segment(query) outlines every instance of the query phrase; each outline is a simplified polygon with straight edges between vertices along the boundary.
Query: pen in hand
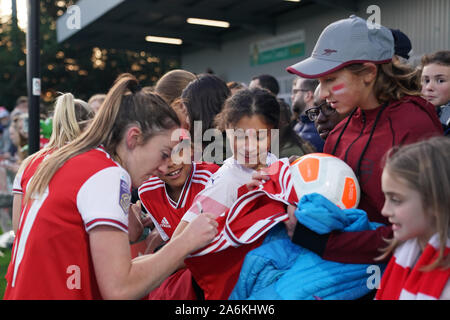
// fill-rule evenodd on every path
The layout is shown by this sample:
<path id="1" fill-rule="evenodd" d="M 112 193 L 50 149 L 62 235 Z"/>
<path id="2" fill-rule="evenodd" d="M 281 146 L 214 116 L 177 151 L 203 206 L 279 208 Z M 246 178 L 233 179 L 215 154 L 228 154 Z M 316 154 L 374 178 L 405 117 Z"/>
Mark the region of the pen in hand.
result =
<path id="1" fill-rule="evenodd" d="M 203 213 L 203 209 L 201 204 L 198 200 L 196 203 L 196 204 L 199 211 L 199 214 L 202 214 Z"/>

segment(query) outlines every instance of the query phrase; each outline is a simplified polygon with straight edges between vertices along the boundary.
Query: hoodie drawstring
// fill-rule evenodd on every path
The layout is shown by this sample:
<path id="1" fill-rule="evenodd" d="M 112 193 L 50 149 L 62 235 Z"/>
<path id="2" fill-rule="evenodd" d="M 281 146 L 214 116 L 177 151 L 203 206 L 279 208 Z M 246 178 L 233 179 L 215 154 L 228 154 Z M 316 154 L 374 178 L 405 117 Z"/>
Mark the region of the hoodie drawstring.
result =
<path id="1" fill-rule="evenodd" d="M 370 132 L 369 138 L 363 149 L 363 150 L 359 158 L 357 163 L 355 175 L 357 176 L 358 180 L 360 180 L 360 173 L 361 169 L 360 169 L 363 157 L 367 150 L 373 136 L 377 123 L 378 123 L 382 113 L 384 110 L 388 105 L 386 101 L 382 106 L 376 116 L 376 118 Z M 358 108 L 355 108 L 351 113 L 348 118 L 344 126 L 339 135 L 335 145 L 332 152 L 332 155 L 335 155 L 335 153 L 345 130 L 346 130 L 351 119 Z"/>

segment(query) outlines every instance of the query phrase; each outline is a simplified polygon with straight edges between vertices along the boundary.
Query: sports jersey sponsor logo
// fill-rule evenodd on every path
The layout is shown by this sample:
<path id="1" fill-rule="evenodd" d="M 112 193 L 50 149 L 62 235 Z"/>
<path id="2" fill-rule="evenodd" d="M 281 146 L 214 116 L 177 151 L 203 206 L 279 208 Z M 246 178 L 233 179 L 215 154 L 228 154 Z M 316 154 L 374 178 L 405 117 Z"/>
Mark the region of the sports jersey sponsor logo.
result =
<path id="1" fill-rule="evenodd" d="M 160 225 L 165 228 L 171 228 L 171 226 L 167 219 L 166 218 L 165 216 L 161 221 Z"/>
<path id="2" fill-rule="evenodd" d="M 130 206 L 131 196 L 129 187 L 126 181 L 122 179 L 120 181 L 120 186 L 119 203 L 125 214 L 128 214 L 128 211 Z"/>

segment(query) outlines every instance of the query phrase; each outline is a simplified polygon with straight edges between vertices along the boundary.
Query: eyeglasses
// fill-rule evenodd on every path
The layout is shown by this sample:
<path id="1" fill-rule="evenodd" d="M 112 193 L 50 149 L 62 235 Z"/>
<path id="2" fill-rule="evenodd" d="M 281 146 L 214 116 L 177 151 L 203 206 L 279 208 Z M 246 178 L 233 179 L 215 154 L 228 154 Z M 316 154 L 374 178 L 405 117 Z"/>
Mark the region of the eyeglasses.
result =
<path id="1" fill-rule="evenodd" d="M 325 100 L 324 102 L 319 105 L 319 106 L 311 108 L 305 111 L 306 114 L 311 121 L 315 121 L 318 117 L 321 111 L 325 116 L 329 116 L 336 113 L 336 110 L 332 108 L 331 107 Z"/>

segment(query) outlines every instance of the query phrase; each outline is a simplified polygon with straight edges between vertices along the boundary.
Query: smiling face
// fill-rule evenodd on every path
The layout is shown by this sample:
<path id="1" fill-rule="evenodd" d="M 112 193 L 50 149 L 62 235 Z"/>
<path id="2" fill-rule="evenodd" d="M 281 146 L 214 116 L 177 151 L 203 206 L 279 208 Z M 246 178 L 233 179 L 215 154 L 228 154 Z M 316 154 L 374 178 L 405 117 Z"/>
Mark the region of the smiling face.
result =
<path id="1" fill-rule="evenodd" d="M 385 202 L 381 214 L 388 218 L 393 230 L 394 238 L 400 241 L 405 241 L 414 238 L 418 238 L 420 243 L 424 246 L 436 229 L 435 225 L 435 221 L 432 214 L 427 214 L 423 206 L 421 195 L 418 191 L 410 187 L 404 179 L 391 175 L 387 169 L 384 169 L 382 175 L 382 189 L 385 196 Z"/>
<path id="2" fill-rule="evenodd" d="M 159 171 L 157 175 L 165 184 L 170 193 L 174 195 L 174 198 L 178 198 L 175 196 L 180 193 L 190 173 L 192 166 L 192 162 L 190 157 L 189 150 L 185 148 L 180 148 L 180 150 L 174 150 L 177 154 L 177 159 L 172 159 L 173 157 L 170 158 L 168 162 L 167 171 L 165 172 Z"/>
<path id="3" fill-rule="evenodd" d="M 425 99 L 437 107 L 445 104 L 450 101 L 450 66 L 446 66 L 434 63 L 424 66 L 422 73 L 421 79 L 422 89 L 422 94 Z"/>
<path id="4" fill-rule="evenodd" d="M 233 133 L 230 137 L 230 141 L 233 149 L 233 156 L 240 164 L 248 168 L 253 169 L 266 165 L 267 154 L 270 149 L 271 145 L 270 131 L 273 127 L 265 123 L 260 115 L 252 115 L 251 117 L 245 116 L 240 119 L 233 127 L 227 129 L 232 129 Z M 228 134 L 230 131 L 226 130 Z"/>

